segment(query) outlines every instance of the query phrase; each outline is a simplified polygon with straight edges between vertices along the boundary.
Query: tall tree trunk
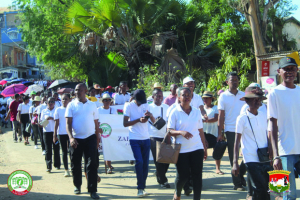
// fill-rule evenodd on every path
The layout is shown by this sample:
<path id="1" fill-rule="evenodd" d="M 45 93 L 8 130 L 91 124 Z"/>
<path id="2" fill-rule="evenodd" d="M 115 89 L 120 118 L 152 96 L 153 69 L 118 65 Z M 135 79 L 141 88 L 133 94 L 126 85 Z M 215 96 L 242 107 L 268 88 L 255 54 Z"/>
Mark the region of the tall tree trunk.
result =
<path id="1" fill-rule="evenodd" d="M 260 83 L 260 81 L 259 77 L 261 77 L 261 63 L 258 59 L 257 56 L 259 55 L 266 54 L 266 52 L 263 37 L 262 32 L 262 28 L 260 22 L 259 14 L 258 10 L 259 8 L 259 4 L 258 0 L 249 0 L 249 2 L 246 7 L 246 11 L 245 16 L 251 28 L 252 33 L 252 37 L 254 46 L 256 60 L 257 72 L 257 82 Z"/>

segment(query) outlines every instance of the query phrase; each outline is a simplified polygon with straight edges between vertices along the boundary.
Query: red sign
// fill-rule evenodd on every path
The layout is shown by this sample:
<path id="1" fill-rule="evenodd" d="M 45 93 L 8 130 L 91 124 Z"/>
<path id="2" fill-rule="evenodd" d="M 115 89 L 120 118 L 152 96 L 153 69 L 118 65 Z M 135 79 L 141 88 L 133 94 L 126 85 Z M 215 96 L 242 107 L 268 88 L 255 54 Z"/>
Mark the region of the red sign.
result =
<path id="1" fill-rule="evenodd" d="M 270 66 L 270 61 L 262 61 L 262 76 L 269 76 Z"/>

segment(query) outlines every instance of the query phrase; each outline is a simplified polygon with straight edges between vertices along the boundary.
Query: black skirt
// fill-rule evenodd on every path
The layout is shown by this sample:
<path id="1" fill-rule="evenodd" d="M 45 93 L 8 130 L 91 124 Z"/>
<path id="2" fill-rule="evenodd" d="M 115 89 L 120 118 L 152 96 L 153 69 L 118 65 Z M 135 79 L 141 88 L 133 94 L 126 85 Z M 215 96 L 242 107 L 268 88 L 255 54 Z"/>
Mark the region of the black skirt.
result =
<path id="1" fill-rule="evenodd" d="M 22 132 L 24 137 L 30 137 L 30 133 L 29 133 L 25 131 L 27 123 L 28 123 L 30 122 L 29 113 L 25 113 L 27 114 L 21 114 L 21 123 L 22 121 L 21 128 Z"/>

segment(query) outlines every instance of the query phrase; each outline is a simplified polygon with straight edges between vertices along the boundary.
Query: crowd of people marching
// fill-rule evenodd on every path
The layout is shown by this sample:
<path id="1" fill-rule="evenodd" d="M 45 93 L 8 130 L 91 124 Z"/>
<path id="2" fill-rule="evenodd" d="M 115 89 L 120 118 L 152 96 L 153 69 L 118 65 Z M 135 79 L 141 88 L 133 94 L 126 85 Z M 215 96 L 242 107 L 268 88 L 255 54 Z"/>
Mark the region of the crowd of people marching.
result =
<path id="1" fill-rule="evenodd" d="M 123 125 L 129 129 L 129 141 L 135 160 L 135 169 L 137 180 L 137 197 L 143 197 L 150 194 L 145 191 L 149 162 L 149 155 L 151 151 L 156 169 L 156 179 L 161 188 L 170 188 L 167 176 L 169 164 L 156 162 L 157 141 L 162 142 L 164 138 L 171 139 L 173 143 L 181 145 L 176 168 L 175 190 L 173 200 L 180 200 L 183 189 L 185 196 L 194 193 L 193 200 L 201 199 L 203 162 L 207 157 L 207 149 L 216 147 L 217 143 L 226 140 L 228 149 L 229 158 L 232 169 L 233 190 L 244 191 L 248 185 L 247 199 L 262 200 L 270 199 L 268 184 L 269 180 L 268 171 L 275 170 L 285 170 L 291 172 L 289 177 L 290 193 L 277 199 L 296 199 L 295 173 L 300 174 L 300 146 L 296 144 L 300 139 L 300 119 L 299 110 L 300 88 L 293 83 L 298 71 L 298 66 L 293 58 L 285 57 L 280 60 L 279 64 L 278 73 L 282 78 L 283 82 L 265 95 L 259 84 L 255 83 L 250 84 L 244 92 L 239 90 L 239 76 L 234 72 L 228 73 L 226 81 L 229 90 L 218 92 L 218 102 L 213 91 L 205 91 L 202 97 L 194 92 L 195 86 L 195 80 L 191 77 L 184 77 L 181 88 L 174 84 L 170 88 L 170 96 L 163 97 L 162 87 L 158 82 L 154 85 L 152 96 L 147 98 L 144 91 L 139 89 L 129 93 L 127 82 L 121 81 L 113 94 L 113 88 L 108 86 L 103 94 L 103 89 L 97 84 L 89 88 L 83 83 L 77 85 L 74 93 L 60 95 L 55 92 L 46 91 L 42 92 L 31 92 L 30 96 L 16 94 L 5 101 L 0 99 L 1 106 L 8 106 L 7 115 L 0 110 L 3 126 L 7 126 L 6 121 L 11 120 L 13 128 L 13 138 L 15 142 L 23 142 L 27 146 L 31 137 L 37 150 L 39 138 L 48 173 L 52 171 L 52 149 L 54 158 L 53 165 L 57 170 L 61 168 L 60 149 L 62 150 L 62 158 L 66 177 L 70 176 L 68 161 L 69 154 L 75 194 L 81 194 L 82 176 L 82 157 L 84 161 L 84 170 L 87 180 L 88 191 L 93 199 L 98 199 L 97 190 L 97 185 L 101 180 L 97 173 L 99 162 L 98 146 L 100 141 L 102 131 L 99 127 L 103 114 L 118 114 L 113 105 L 124 105 L 123 112 L 124 117 Z M 220 159 L 215 159 L 216 174 L 223 175 Z M 166 123 L 158 129 L 154 124 L 161 117 Z M 105 161 L 109 174 L 114 169 L 110 161 Z M 239 151 L 240 147 L 243 159 L 239 165 Z M 247 173 L 247 180 L 243 177 Z"/>

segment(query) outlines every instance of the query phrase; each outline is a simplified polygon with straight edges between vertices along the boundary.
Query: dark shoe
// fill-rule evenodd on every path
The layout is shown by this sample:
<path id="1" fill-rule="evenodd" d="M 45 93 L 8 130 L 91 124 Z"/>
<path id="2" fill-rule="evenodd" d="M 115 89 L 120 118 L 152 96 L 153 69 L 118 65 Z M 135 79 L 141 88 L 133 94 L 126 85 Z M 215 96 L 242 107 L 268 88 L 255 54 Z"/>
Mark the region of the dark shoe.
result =
<path id="1" fill-rule="evenodd" d="M 96 192 L 92 192 L 91 194 L 90 192 L 90 197 L 93 199 L 100 199 L 100 198 L 99 194 L 98 196 Z"/>
<path id="2" fill-rule="evenodd" d="M 242 186 L 246 187 L 247 185 L 245 178 L 242 176 L 241 177 L 241 182 Z"/>
<path id="3" fill-rule="evenodd" d="M 242 185 L 240 186 L 234 186 L 234 188 L 232 189 L 239 191 L 245 191 L 246 190 Z"/>
<path id="4" fill-rule="evenodd" d="M 161 188 L 170 188 L 170 186 L 168 182 L 167 182 L 163 184 L 160 184 Z"/>
<path id="5" fill-rule="evenodd" d="M 190 189 L 184 190 L 184 194 L 187 196 L 189 196 L 192 192 L 193 190 L 189 188 Z"/>
<path id="6" fill-rule="evenodd" d="M 74 194 L 80 194 L 81 192 L 80 187 L 75 187 L 74 190 Z"/>

